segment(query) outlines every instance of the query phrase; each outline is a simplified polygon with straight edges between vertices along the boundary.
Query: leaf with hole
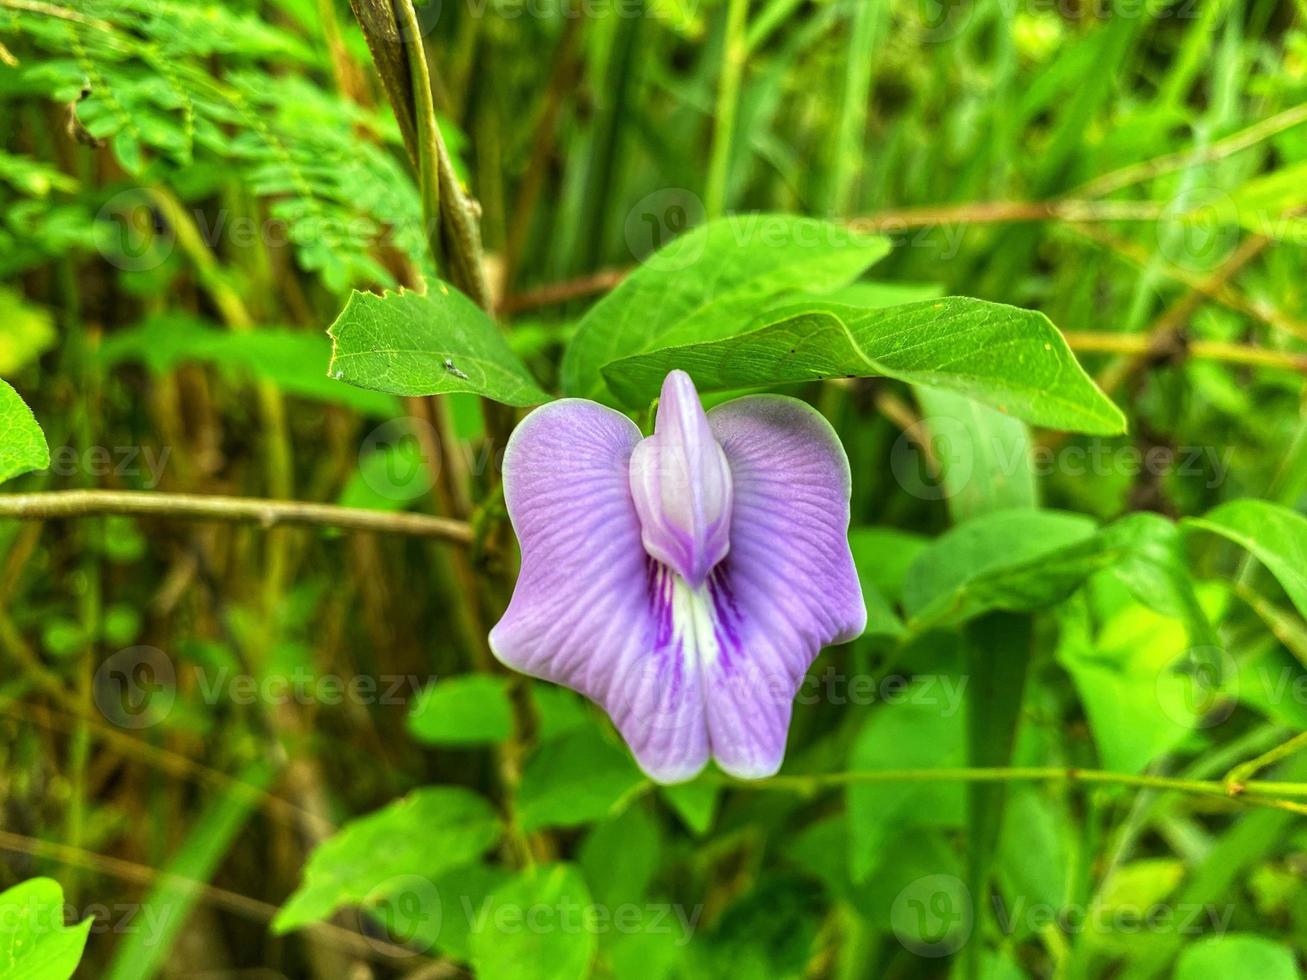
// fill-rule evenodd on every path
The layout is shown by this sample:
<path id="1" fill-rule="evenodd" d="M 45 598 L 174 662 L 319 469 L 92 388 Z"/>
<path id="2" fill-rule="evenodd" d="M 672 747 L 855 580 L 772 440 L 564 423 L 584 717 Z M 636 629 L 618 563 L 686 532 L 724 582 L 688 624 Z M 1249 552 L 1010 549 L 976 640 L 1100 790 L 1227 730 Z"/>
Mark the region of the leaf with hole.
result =
<path id="1" fill-rule="evenodd" d="M 334 343 L 329 370 L 330 377 L 358 387 L 405 396 L 471 392 L 511 406 L 531 406 L 549 400 L 492 319 L 466 296 L 442 282 L 432 281 L 425 294 L 407 290 L 378 295 L 355 291 L 328 332 Z"/>

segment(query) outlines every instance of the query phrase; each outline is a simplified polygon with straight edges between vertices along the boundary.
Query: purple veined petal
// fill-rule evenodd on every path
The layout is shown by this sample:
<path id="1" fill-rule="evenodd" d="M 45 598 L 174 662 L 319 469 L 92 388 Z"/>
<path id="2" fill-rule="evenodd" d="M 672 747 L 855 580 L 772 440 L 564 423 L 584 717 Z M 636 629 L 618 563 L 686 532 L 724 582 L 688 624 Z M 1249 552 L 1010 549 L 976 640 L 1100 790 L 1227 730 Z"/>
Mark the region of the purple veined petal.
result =
<path id="1" fill-rule="evenodd" d="M 642 527 L 642 542 L 649 555 L 676 571 L 693 588 L 698 590 L 713 567 L 725 557 L 730 547 L 729 535 L 732 505 L 732 479 L 729 465 L 712 432 L 693 382 L 683 370 L 668 373 L 662 388 L 653 435 L 639 443 L 631 457 L 630 489 Z"/>
<path id="2" fill-rule="evenodd" d="M 734 492 L 730 555 L 707 579 L 720 636 L 719 655 L 704 664 L 705 703 L 711 754 L 723 770 L 740 778 L 760 778 L 774 774 L 782 762 L 794 698 L 806 672 L 823 646 L 853 639 L 865 629 L 866 612 L 848 541 L 851 480 L 847 457 L 831 425 L 807 403 L 779 395 L 748 396 L 722 405 L 708 414 L 709 423 L 731 466 Z"/>
<path id="3" fill-rule="evenodd" d="M 642 434 L 626 416 L 592 402 L 573 399 L 554 402 L 535 410 L 517 427 L 504 453 L 504 489 L 507 508 L 522 549 L 522 569 L 507 612 L 490 633 L 491 649 L 503 663 L 525 673 L 570 687 L 600 704 L 614 721 L 645 773 L 662 783 L 692 778 L 709 758 L 701 675 L 694 648 L 672 625 L 672 606 L 680 597 L 668 572 L 646 556 L 629 483 L 630 457 Z"/>

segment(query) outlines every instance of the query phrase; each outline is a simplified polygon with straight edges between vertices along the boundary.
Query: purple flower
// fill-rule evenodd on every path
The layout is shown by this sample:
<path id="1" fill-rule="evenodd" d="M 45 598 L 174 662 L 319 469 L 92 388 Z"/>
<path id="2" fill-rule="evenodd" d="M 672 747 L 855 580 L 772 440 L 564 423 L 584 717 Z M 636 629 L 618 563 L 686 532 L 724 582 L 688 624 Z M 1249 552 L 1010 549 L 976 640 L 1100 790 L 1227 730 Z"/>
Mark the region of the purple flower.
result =
<path id="1" fill-rule="evenodd" d="M 504 456 L 506 506 L 522 548 L 522 569 L 510 606 L 489 637 L 495 656 L 514 669 L 575 689 L 606 709 L 647 775 L 664 784 L 692 779 L 712 757 L 726 773 L 747 779 L 773 775 L 781 765 L 795 695 L 809 665 L 824 645 L 848 641 L 864 631 L 866 613 L 848 543 L 850 473 L 846 455 L 828 421 L 804 402 L 776 395 L 744 396 L 705 413 L 689 375 L 673 370 L 664 381 L 653 435 L 645 439 L 630 418 L 581 398 L 556 401 L 533 412 L 516 428 Z"/>

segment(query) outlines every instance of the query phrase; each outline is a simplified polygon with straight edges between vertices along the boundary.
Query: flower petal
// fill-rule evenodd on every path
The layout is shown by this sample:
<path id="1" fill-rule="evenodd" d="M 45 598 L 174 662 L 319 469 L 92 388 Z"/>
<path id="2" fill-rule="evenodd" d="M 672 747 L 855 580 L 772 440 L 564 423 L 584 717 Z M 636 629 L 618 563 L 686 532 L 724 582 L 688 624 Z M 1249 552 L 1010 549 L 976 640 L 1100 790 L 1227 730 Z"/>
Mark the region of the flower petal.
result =
<path id="1" fill-rule="evenodd" d="M 659 403 L 654 434 L 637 445 L 631 459 L 630 480 L 632 494 L 641 523 L 643 546 L 653 558 L 671 567 L 696 590 L 728 551 L 732 496 L 730 468 L 709 427 L 700 399 L 690 377 L 683 371 L 671 371 L 665 379 Z"/>
<path id="2" fill-rule="evenodd" d="M 671 625 L 672 589 L 659 565 L 646 556 L 629 485 L 629 459 L 641 433 L 626 416 L 592 402 L 570 399 L 553 402 L 531 413 L 515 430 L 504 455 L 505 502 L 522 549 L 522 568 L 510 605 L 490 636 L 491 650 L 507 666 L 579 691 L 605 708 L 629 745 L 642 769 L 653 778 L 667 783 L 690 778 L 707 763 L 708 747 L 698 659 L 688 656 Z"/>
<path id="3" fill-rule="evenodd" d="M 734 495 L 730 555 L 709 577 L 727 641 L 725 654 L 704 665 L 707 723 L 713 756 L 724 771 L 741 778 L 759 778 L 776 773 L 783 758 L 793 701 L 807 669 L 824 645 L 852 640 L 865 629 L 866 612 L 848 541 L 851 478 L 846 454 L 829 422 L 806 403 L 782 396 L 760 395 L 731 401 L 708 413 L 709 423 L 732 468 Z"/>

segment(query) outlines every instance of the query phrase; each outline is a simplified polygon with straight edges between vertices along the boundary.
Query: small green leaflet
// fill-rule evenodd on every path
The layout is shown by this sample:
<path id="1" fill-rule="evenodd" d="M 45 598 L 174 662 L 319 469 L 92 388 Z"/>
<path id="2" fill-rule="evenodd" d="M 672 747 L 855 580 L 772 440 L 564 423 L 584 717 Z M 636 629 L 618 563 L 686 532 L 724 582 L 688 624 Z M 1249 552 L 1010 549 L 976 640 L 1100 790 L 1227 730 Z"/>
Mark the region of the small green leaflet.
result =
<path id="1" fill-rule="evenodd" d="M 802 294 L 824 294 L 850 284 L 891 249 L 884 237 L 856 233 L 831 222 L 780 214 L 742 214 L 719 219 L 688 232 L 655 253 L 585 314 L 562 362 L 562 385 L 566 394 L 612 401 L 602 368 L 614 360 L 674 346 L 722 340 L 749 328 L 761 311 L 785 297 L 796 299 Z"/>
<path id="2" fill-rule="evenodd" d="M 647 405 L 656 395 L 667 372 L 675 367 L 688 371 L 702 393 L 833 378 L 884 376 L 961 393 L 1030 423 L 1056 429 L 1106 435 L 1125 432 L 1126 418 L 1080 367 L 1059 331 L 1040 313 L 964 297 L 951 297 L 882 309 L 864 309 L 828 303 L 811 303 L 772 312 L 767 325 L 744 334 L 626 357 L 603 368 L 612 389 L 628 407 Z"/>
<path id="3" fill-rule="evenodd" d="M 1216 533 L 1248 550 L 1272 572 L 1301 615 L 1307 618 L 1307 518 L 1278 504 L 1254 499 L 1243 499 L 1222 504 L 1202 517 L 1186 519 L 1183 525 Z"/>
<path id="4" fill-rule="evenodd" d="M 412 891 L 421 900 L 431 881 L 445 872 L 474 861 L 499 840 L 503 828 L 491 805 L 475 793 L 456 787 L 427 787 L 349 824 L 311 853 L 301 885 L 273 920 L 273 931 L 279 934 L 325 919 L 343 905 L 381 907 Z"/>
<path id="5" fill-rule="evenodd" d="M 434 745 L 464 745 L 493 744 L 506 741 L 513 732 L 513 718 L 506 677 L 470 674 L 438 681 L 422 691 L 408 717 L 408 729 L 419 741 Z"/>
<path id="6" fill-rule="evenodd" d="M 405 396 L 471 392 L 508 405 L 524 407 L 548 401 L 550 396 L 540 388 L 526 367 L 512 351 L 500 329 L 487 314 L 463 294 L 442 282 L 432 281 L 425 294 L 403 289 L 379 295 L 355 291 L 328 332 L 334 343 L 328 376 L 355 386 Z"/>
<path id="7" fill-rule="evenodd" d="M 50 463 L 49 449 L 42 430 L 31 411 L 12 387 L 0 379 L 0 483 L 23 473 L 47 468 Z"/>
<path id="8" fill-rule="evenodd" d="M 78 966 L 94 919 L 88 918 L 73 926 L 63 926 L 65 902 L 61 886 L 50 878 L 35 878 L 12 887 L 0 894 L 0 976 L 25 980 L 69 980 Z"/>

